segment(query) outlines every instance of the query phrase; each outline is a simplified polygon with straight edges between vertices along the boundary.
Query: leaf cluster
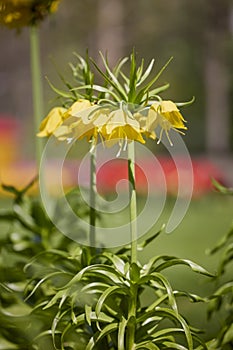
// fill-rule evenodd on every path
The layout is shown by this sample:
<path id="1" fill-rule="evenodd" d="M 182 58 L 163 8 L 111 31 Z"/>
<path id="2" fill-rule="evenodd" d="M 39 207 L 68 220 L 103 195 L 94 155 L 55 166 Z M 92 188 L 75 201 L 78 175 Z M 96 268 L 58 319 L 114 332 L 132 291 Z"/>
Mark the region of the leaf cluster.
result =
<path id="1" fill-rule="evenodd" d="M 127 246 L 115 253 L 103 251 L 91 256 L 87 248 L 80 248 L 73 256 L 68 252 L 54 251 L 42 253 L 37 256 L 26 266 L 26 270 L 31 269 L 35 270 L 35 265 L 39 267 L 26 288 L 28 301 L 42 289 L 50 291 L 46 297 L 41 299 L 39 304 L 35 305 L 35 309 L 42 312 L 50 310 L 53 315 L 50 329 L 41 333 L 39 337 L 51 335 L 55 349 L 165 349 L 169 348 L 182 349 L 193 349 L 200 344 L 202 349 L 206 348 L 204 343 L 198 335 L 198 331 L 192 328 L 178 310 L 177 298 L 186 298 L 191 302 L 203 302 L 207 301 L 199 296 L 182 291 L 174 290 L 168 280 L 164 275 L 162 271 L 176 265 L 185 265 L 193 272 L 210 276 L 206 270 L 191 261 L 169 256 L 155 256 L 144 265 L 138 263 L 131 263 Z M 149 305 L 143 302 L 147 290 L 151 290 L 154 297 L 153 303 Z M 46 254 L 51 254 L 50 265 L 52 261 L 53 268 L 46 271 L 47 263 L 43 267 L 43 260 Z M 151 238 L 142 243 L 140 247 L 144 247 L 160 234 L 160 230 Z"/>

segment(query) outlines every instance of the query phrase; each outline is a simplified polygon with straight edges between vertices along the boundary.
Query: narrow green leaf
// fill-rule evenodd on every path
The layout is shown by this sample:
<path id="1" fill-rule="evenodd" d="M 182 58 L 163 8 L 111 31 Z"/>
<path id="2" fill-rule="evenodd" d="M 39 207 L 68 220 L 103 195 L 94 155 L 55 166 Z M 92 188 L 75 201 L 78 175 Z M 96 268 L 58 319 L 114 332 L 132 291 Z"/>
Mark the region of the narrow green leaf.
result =
<path id="1" fill-rule="evenodd" d="M 232 344 L 233 340 L 233 324 L 231 324 L 224 335 L 224 337 L 222 343 L 224 345 L 229 343 Z"/>
<path id="2" fill-rule="evenodd" d="M 125 294 L 127 295 L 127 289 L 120 286 L 112 286 L 105 290 L 104 292 L 100 297 L 96 305 L 96 313 L 97 317 L 99 315 L 104 304 L 106 299 L 111 295 L 116 293 Z"/>
<path id="3" fill-rule="evenodd" d="M 137 86 L 141 85 L 148 77 L 150 74 L 154 65 L 155 60 L 153 59 L 152 59 L 144 73 L 138 82 Z"/>
<path id="4" fill-rule="evenodd" d="M 123 275 L 125 274 L 125 264 L 124 260 L 121 259 L 118 255 L 110 253 L 111 252 L 104 252 L 101 256 L 105 257 L 112 262 L 112 263 L 117 270 Z"/>
<path id="5" fill-rule="evenodd" d="M 118 77 L 118 76 L 121 72 L 121 70 L 124 64 L 128 61 L 128 57 L 125 57 L 119 60 L 119 61 L 113 69 L 113 72 L 116 77 Z"/>
<path id="6" fill-rule="evenodd" d="M 146 310 L 146 312 L 149 312 L 153 310 L 161 304 L 163 304 L 166 299 L 168 298 L 168 294 L 164 294 L 166 295 L 163 295 L 151 304 Z"/>
<path id="7" fill-rule="evenodd" d="M 166 90 L 170 87 L 170 84 L 168 83 L 166 84 L 165 84 L 159 87 L 149 91 L 147 95 L 146 93 L 143 97 L 143 99 L 147 99 L 147 97 L 148 95 L 150 100 L 152 97 L 157 95 L 162 92 Z"/>
<path id="8" fill-rule="evenodd" d="M 109 284 L 98 282 L 93 282 L 84 286 L 81 291 L 90 294 L 96 294 L 100 293 L 102 294 L 104 290 L 108 288 L 109 286 Z"/>
<path id="9" fill-rule="evenodd" d="M 110 85 L 111 86 L 114 88 L 119 95 L 121 100 L 122 98 L 125 101 L 127 101 L 127 95 L 125 93 L 122 87 L 119 89 L 118 85 L 117 85 L 102 71 L 95 62 L 93 59 L 92 62 L 93 63 L 95 67 L 104 78 Z M 123 90 L 123 92 L 121 91 Z"/>
<path id="10" fill-rule="evenodd" d="M 135 103 L 140 104 L 143 97 L 150 89 L 158 79 L 163 72 L 167 67 L 173 58 L 172 56 L 167 62 L 161 69 L 158 73 L 146 86 L 139 90 L 139 91 L 135 99 Z"/>
<path id="11" fill-rule="evenodd" d="M 61 290 L 57 292 L 56 293 L 49 302 L 45 305 L 43 309 L 47 309 L 51 307 L 57 303 L 59 299 L 62 299 L 60 298 L 64 297 L 65 291 L 63 290 Z"/>
<path id="12" fill-rule="evenodd" d="M 57 88 L 51 83 L 47 77 L 46 78 L 46 79 L 48 82 L 52 90 L 60 96 L 64 98 L 68 98 L 69 99 L 74 100 L 74 96 L 71 94 L 65 91 L 61 90 Z"/>
<path id="13" fill-rule="evenodd" d="M 169 267 L 177 265 L 185 265 L 191 268 L 192 271 L 205 275 L 209 277 L 214 277 L 214 275 L 209 272 L 199 265 L 187 259 L 181 259 L 172 257 L 168 257 L 166 262 L 160 264 L 160 265 L 155 268 L 155 271 L 161 271 Z"/>
<path id="14" fill-rule="evenodd" d="M 71 91 L 76 90 L 80 90 L 92 88 L 94 90 L 99 92 L 103 92 L 112 96 L 116 101 L 120 102 L 121 100 L 111 89 L 103 87 L 104 86 L 97 85 L 93 84 L 95 85 L 85 85 L 73 88 Z"/>
<path id="15" fill-rule="evenodd" d="M 118 323 L 113 323 L 106 326 L 105 326 L 101 332 L 96 332 L 94 336 L 92 337 L 87 345 L 86 350 L 90 350 L 94 349 L 94 346 L 98 344 L 99 341 L 106 337 L 107 337 L 107 335 L 117 330 L 118 328 Z"/>
<path id="16" fill-rule="evenodd" d="M 188 350 L 193 350 L 193 341 L 191 331 L 188 325 L 182 316 L 178 314 L 173 310 L 166 308 L 157 308 L 156 311 L 158 314 L 158 315 L 162 314 L 161 315 L 177 321 L 180 323 L 184 331 L 188 347 Z"/>
<path id="17" fill-rule="evenodd" d="M 67 274 L 68 273 L 61 271 L 57 271 L 59 272 L 53 272 L 47 275 L 38 282 L 35 286 L 31 292 L 25 299 L 26 302 L 36 291 L 41 285 L 42 284 L 47 280 L 55 276 Z"/>
<path id="18" fill-rule="evenodd" d="M 138 344 L 136 344 L 135 348 L 136 350 L 139 349 L 137 350 L 141 349 L 156 350 L 160 350 L 160 348 L 151 342 L 145 341 L 143 342 L 142 342 Z"/>
<path id="19" fill-rule="evenodd" d="M 128 101 L 129 102 L 134 102 L 134 100 L 136 92 L 137 74 L 136 65 L 136 61 L 134 49 L 131 55 L 131 64 L 130 68 L 129 83 Z"/>
<path id="20" fill-rule="evenodd" d="M 220 240 L 214 248 L 206 252 L 209 254 L 213 254 L 218 251 L 225 246 L 228 245 L 229 242 L 228 242 L 231 238 L 232 236 L 233 238 L 233 226 L 228 233 Z"/>
<path id="21" fill-rule="evenodd" d="M 125 350 L 125 345 L 124 347 L 125 339 L 125 333 L 127 324 L 127 320 L 126 320 L 123 315 L 119 323 L 118 334 L 118 350 Z"/>
<path id="22" fill-rule="evenodd" d="M 185 350 L 190 350 L 190 349 L 184 346 L 173 342 L 165 341 L 164 340 L 163 345 L 164 345 L 168 348 L 166 349 L 170 349 Z"/>
<path id="23" fill-rule="evenodd" d="M 91 321 L 92 307 L 86 304 L 85 307 L 85 312 L 86 320 L 89 326 L 91 326 Z"/>
<path id="24" fill-rule="evenodd" d="M 148 245 L 159 236 L 165 227 L 165 223 L 164 225 L 162 225 L 161 229 L 151 236 L 145 240 L 143 242 L 138 244 L 138 250 L 143 250 L 143 248 L 144 248 Z"/>
<path id="25" fill-rule="evenodd" d="M 175 297 L 171 286 L 169 282 L 166 277 L 159 273 L 153 273 L 150 275 L 151 277 L 152 282 L 154 279 L 157 280 L 163 284 L 166 289 L 168 296 L 169 305 L 171 306 L 174 311 L 174 312 L 178 314 L 178 310 Z"/>
<path id="26" fill-rule="evenodd" d="M 57 326 L 60 321 L 69 311 L 70 310 L 66 310 L 62 313 L 59 311 L 54 318 L 53 321 L 51 329 L 52 338 L 53 342 L 54 348 L 57 349 L 56 344 L 55 338 L 58 332 L 57 327 Z"/>
<path id="27" fill-rule="evenodd" d="M 190 105 L 195 101 L 195 97 L 193 96 L 191 100 L 184 102 L 176 102 L 176 105 L 177 107 L 181 107 L 185 106 Z"/>

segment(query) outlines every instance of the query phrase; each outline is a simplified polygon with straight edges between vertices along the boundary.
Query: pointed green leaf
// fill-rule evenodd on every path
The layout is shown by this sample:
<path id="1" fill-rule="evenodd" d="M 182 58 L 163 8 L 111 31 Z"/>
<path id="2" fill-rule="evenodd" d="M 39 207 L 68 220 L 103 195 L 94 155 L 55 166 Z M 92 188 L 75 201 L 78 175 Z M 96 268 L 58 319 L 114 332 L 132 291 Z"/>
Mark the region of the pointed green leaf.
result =
<path id="1" fill-rule="evenodd" d="M 113 323 L 104 327 L 102 331 L 101 332 L 97 332 L 94 336 L 95 337 L 92 337 L 87 345 L 86 350 L 90 350 L 94 349 L 94 346 L 98 344 L 99 341 L 106 337 L 111 333 L 117 330 L 118 328 L 118 323 Z"/>
<path id="2" fill-rule="evenodd" d="M 142 342 L 136 345 L 135 348 L 137 350 L 142 349 L 155 350 L 159 350 L 161 349 L 151 342 L 145 341 L 143 342 Z"/>
<path id="3" fill-rule="evenodd" d="M 111 252 L 104 252 L 101 256 L 105 257 L 112 262 L 112 263 L 117 270 L 123 275 L 125 274 L 125 264 L 124 260 L 121 259 L 118 255 L 110 253 Z"/>
<path id="4" fill-rule="evenodd" d="M 151 72 L 154 65 L 155 60 L 153 59 L 152 59 L 148 66 L 146 70 L 138 82 L 137 86 L 138 85 L 139 86 L 140 85 L 147 79 Z"/>
<path id="5" fill-rule="evenodd" d="M 48 82 L 52 90 L 60 96 L 64 98 L 68 98 L 69 99 L 74 100 L 74 96 L 71 94 L 65 91 L 61 90 L 57 88 L 51 83 L 47 77 L 46 78 L 46 79 Z"/>
<path id="6" fill-rule="evenodd" d="M 86 320 L 89 326 L 91 326 L 91 321 L 92 307 L 88 305 L 85 305 L 85 312 Z"/>
<path id="7" fill-rule="evenodd" d="M 170 349 L 185 350 L 190 350 L 190 349 L 186 347 L 176 343 L 167 341 L 164 341 L 163 344 L 168 348 L 166 349 Z"/>
<path id="8" fill-rule="evenodd" d="M 161 229 L 151 236 L 145 240 L 141 243 L 138 243 L 138 250 L 143 250 L 143 248 L 144 248 L 148 245 L 159 236 L 165 227 L 165 223 L 164 225 L 162 225 Z"/>
<path id="9" fill-rule="evenodd" d="M 127 323 L 127 321 L 124 317 L 123 315 L 119 323 L 118 336 L 118 350 L 125 350 L 125 345 L 124 347 L 125 339 L 125 335 Z"/>
<path id="10" fill-rule="evenodd" d="M 104 292 L 100 297 L 96 305 L 96 313 L 97 317 L 99 315 L 104 304 L 106 299 L 111 295 L 117 293 L 123 294 L 127 295 L 128 293 L 127 289 L 123 287 L 119 286 L 112 286 L 105 290 Z"/>

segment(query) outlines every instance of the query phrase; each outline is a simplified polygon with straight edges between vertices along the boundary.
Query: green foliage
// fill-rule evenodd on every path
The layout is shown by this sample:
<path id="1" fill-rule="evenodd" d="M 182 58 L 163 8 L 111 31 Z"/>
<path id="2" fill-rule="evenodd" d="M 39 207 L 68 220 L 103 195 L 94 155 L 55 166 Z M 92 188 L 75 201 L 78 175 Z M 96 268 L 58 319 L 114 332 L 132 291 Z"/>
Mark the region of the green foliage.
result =
<path id="1" fill-rule="evenodd" d="M 71 252 L 71 256 L 75 255 L 77 249 L 73 242 L 59 232 L 51 221 L 47 216 L 40 201 L 36 198 L 27 196 L 27 191 L 33 186 L 37 179 L 33 179 L 24 189 L 19 190 L 13 186 L 9 186 L 3 185 L 3 188 L 14 196 L 11 209 L 2 209 L 0 212 L 0 222 L 8 223 L 9 226 L 6 233 L 1 232 L 0 247 L 0 301 L 1 305 L 0 316 L 1 327 L 0 334 L 0 338 L 8 341 L 5 349 L 11 349 L 14 345 L 21 349 L 34 349 L 33 344 L 35 337 L 45 329 L 49 328 L 51 313 L 42 312 L 32 309 L 33 305 L 43 298 L 50 291 L 41 289 L 39 293 L 34 295 L 29 302 L 24 300 L 24 295 L 31 275 L 35 274 L 43 275 L 45 271 L 39 271 L 38 267 L 34 266 L 31 270 L 23 269 L 35 255 L 39 255 L 48 251 L 52 256 L 56 258 L 59 264 L 63 263 L 64 254 L 60 249 Z M 53 274 L 52 260 L 48 254 L 49 259 L 46 260 L 48 264 L 45 268 L 46 272 L 50 271 L 51 278 L 53 282 L 58 279 L 58 276 Z M 70 202 L 74 202 L 74 191 L 71 191 L 67 196 Z M 80 212 L 83 216 L 88 215 L 87 208 L 82 207 Z M 76 205 L 75 210 L 79 211 L 79 200 L 76 199 Z M 46 345 L 46 349 L 52 349 L 53 346 Z M 47 334 L 46 337 L 50 339 L 52 337 Z M 27 328 L 24 324 L 28 324 Z M 68 264 L 69 260 L 65 262 Z M 57 209 L 59 208 L 58 202 Z"/>
<path id="2" fill-rule="evenodd" d="M 183 290 L 175 290 L 166 276 L 166 270 L 174 267 L 185 266 L 193 273 L 212 276 L 209 272 L 190 260 L 166 255 L 154 256 L 143 265 L 139 261 L 131 264 L 130 255 L 130 246 L 121 247 L 114 253 L 108 250 L 97 251 L 93 256 L 93 251 L 87 247 L 81 247 L 58 232 L 45 213 L 39 201 L 26 195 L 26 191 L 19 191 L 13 187 L 4 187 L 14 195 L 12 210 L 1 210 L 0 220 L 10 222 L 10 227 L 7 234 L 1 240 L 0 279 L 1 303 L 0 318 L 1 326 L 0 337 L 3 349 L 40 350 L 101 349 L 166 349 L 227 350 L 232 348 L 232 295 L 233 287 L 232 278 L 222 283 L 220 278 L 226 274 L 232 262 L 232 247 L 233 227 L 210 253 L 223 252 L 219 265 L 217 280 L 218 287 L 213 295 L 208 299 Z M 218 316 L 223 321 L 218 335 L 206 343 L 202 334 L 191 326 L 188 319 L 183 318 L 178 301 L 185 298 L 190 303 L 208 303 L 208 317 Z M 83 216 L 88 215 L 88 208 L 79 208 L 79 195 L 76 190 L 69 193 L 69 200 Z M 141 251 L 161 234 L 163 228 L 136 246 Z M 153 294 L 153 302 L 147 303 L 147 291 Z"/>
<path id="3" fill-rule="evenodd" d="M 218 317 L 222 319 L 221 323 L 221 327 L 219 332 L 215 340 L 213 349 L 229 350 L 232 349 L 233 343 L 233 281 L 232 276 L 229 277 L 227 273 L 230 268 L 232 268 L 233 258 L 233 224 L 229 231 L 216 245 L 210 252 L 210 254 L 214 254 L 222 250 L 222 252 L 218 267 L 218 272 L 217 279 L 218 287 L 214 293 L 211 297 L 208 309 L 208 318 L 218 315 Z M 213 180 L 213 184 L 217 190 L 221 193 L 225 195 L 233 195 L 232 189 L 229 189 L 218 183 L 217 181 Z M 223 312 L 223 316 L 221 316 L 221 312 Z"/>
<path id="4" fill-rule="evenodd" d="M 115 253 L 104 251 L 91 257 L 88 264 L 82 264 L 87 248 L 79 248 L 73 256 L 68 252 L 47 252 L 38 255 L 26 266 L 26 270 L 33 270 L 34 274 L 26 289 L 27 299 L 33 299 L 35 294 L 41 294 L 41 290 L 49 290 L 49 294 L 45 296 L 35 308 L 47 311 L 51 310 L 53 317 L 51 328 L 54 347 L 60 349 L 165 349 L 169 348 L 184 349 L 193 349 L 201 343 L 203 349 L 207 348 L 199 337 L 197 330 L 192 328 L 179 312 L 177 303 L 177 299 L 186 297 L 190 302 L 205 302 L 205 298 L 185 292 L 174 290 L 167 278 L 163 275 L 163 270 L 178 264 L 187 266 L 191 271 L 211 276 L 206 270 L 190 261 L 167 256 L 158 256 L 153 258 L 146 264 L 142 266 L 139 262 L 131 264 L 129 253 L 129 249 L 126 247 Z M 143 305 L 143 300 L 147 289 L 153 290 L 154 302 L 149 305 Z M 47 269 L 48 262 L 53 267 L 52 271 Z M 77 341 L 81 337 L 83 344 L 79 346 Z M 154 236 L 155 239 L 162 231 L 158 231 Z M 140 245 L 146 246 L 150 239 Z M 42 332 L 40 337 L 49 333 Z M 69 340 L 72 333 L 72 341 Z"/>

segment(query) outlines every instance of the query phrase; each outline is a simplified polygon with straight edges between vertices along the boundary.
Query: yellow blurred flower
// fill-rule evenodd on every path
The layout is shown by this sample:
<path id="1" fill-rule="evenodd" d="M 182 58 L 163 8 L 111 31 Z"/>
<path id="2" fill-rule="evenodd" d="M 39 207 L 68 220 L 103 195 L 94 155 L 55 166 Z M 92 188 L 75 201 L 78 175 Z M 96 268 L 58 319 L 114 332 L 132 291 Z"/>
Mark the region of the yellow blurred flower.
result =
<path id="1" fill-rule="evenodd" d="M 42 122 L 40 126 L 40 132 L 36 135 L 39 137 L 47 137 L 55 133 L 56 130 L 62 125 L 64 121 L 67 117 L 66 110 L 67 112 L 67 109 L 60 107 L 54 107 L 49 113 L 46 117 Z"/>
<path id="2" fill-rule="evenodd" d="M 164 101 L 160 101 L 152 104 L 149 110 L 148 115 L 146 122 L 146 126 L 145 130 L 151 133 L 156 127 L 160 126 L 161 130 L 160 135 L 158 142 L 160 142 L 164 131 L 168 139 L 171 145 L 172 145 L 168 132 L 173 129 L 183 134 L 179 129 L 188 129 L 184 124 L 185 121 L 175 103 L 169 100 L 168 101 Z"/>
<path id="3" fill-rule="evenodd" d="M 20 27 L 33 25 L 44 19 L 47 15 L 56 11 L 59 3 L 62 0 L 0 0 L 0 24 L 5 25 L 10 28 L 20 28 Z"/>

